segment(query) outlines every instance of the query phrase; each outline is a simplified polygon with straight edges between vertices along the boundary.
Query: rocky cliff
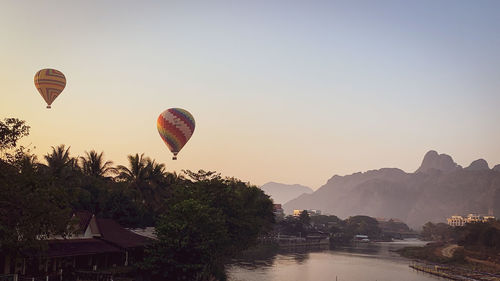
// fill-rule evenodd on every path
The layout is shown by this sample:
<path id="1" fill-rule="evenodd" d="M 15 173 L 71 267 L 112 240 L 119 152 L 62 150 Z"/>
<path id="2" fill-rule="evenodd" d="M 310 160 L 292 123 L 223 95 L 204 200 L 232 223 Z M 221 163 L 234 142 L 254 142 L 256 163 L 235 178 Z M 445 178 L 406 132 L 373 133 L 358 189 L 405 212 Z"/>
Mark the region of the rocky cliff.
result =
<path id="1" fill-rule="evenodd" d="M 489 169 L 486 161 L 482 159 L 473 162 L 466 168 L 457 165 L 449 155 L 439 154 L 435 151 L 429 151 L 425 156 L 419 169 L 414 173 L 407 173 L 399 169 L 387 168 L 344 176 L 333 176 L 327 183 L 312 194 L 304 194 L 284 205 L 285 212 L 289 213 L 296 209 L 319 209 L 326 213 L 344 217 L 355 215 L 367 215 L 375 217 L 398 218 L 414 228 L 418 228 L 427 221 L 442 222 L 449 216 L 456 214 L 479 213 L 486 214 L 493 211 L 495 215 L 500 217 L 500 172 L 497 165 L 494 169 Z"/>

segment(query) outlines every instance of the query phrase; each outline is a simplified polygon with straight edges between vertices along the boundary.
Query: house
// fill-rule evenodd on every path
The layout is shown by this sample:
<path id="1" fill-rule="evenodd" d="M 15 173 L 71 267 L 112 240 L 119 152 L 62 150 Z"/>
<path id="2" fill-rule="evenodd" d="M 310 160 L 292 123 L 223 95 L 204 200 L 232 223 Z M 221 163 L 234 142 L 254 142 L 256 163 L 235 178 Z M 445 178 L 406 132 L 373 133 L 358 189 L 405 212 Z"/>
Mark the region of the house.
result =
<path id="1" fill-rule="evenodd" d="M 322 215 L 321 210 L 311 209 L 306 210 L 300 209 L 295 209 L 293 212 L 293 216 L 294 216 L 298 217 L 303 211 L 307 211 L 308 215 L 311 216 Z"/>
<path id="2" fill-rule="evenodd" d="M 72 274 L 77 270 L 88 270 L 93 271 L 120 266 L 127 266 L 142 259 L 144 247 L 150 243 L 151 239 L 133 232 L 122 227 L 114 220 L 98 218 L 89 212 L 84 211 L 75 213 L 71 219 L 72 223 L 69 227 L 71 235 L 67 237 L 55 236 L 48 240 L 46 249 L 40 252 L 36 251 L 25 251 L 15 258 L 7 257 L 2 257 L 0 267 L 4 274 L 15 273 L 25 277 L 57 276 L 61 278 L 65 275 Z"/>
<path id="3" fill-rule="evenodd" d="M 284 211 L 281 204 L 273 204 L 273 210 L 274 216 L 276 221 L 280 221 L 284 219 Z"/>
<path id="4" fill-rule="evenodd" d="M 495 217 L 490 215 L 486 215 L 472 214 L 468 214 L 466 217 L 458 215 L 454 215 L 449 218 L 447 218 L 447 221 L 448 225 L 455 227 L 459 226 L 463 226 L 467 223 L 472 223 L 483 222 L 494 221 Z"/>

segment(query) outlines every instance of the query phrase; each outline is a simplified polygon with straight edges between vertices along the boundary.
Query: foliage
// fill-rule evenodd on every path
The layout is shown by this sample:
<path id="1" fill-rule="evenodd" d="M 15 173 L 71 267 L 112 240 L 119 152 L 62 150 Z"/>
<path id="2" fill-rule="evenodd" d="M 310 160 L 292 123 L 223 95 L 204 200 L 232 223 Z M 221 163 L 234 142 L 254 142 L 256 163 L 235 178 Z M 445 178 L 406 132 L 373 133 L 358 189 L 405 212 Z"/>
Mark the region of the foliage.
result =
<path id="1" fill-rule="evenodd" d="M 366 235 L 372 238 L 380 237 L 381 233 L 381 230 L 378 225 L 378 221 L 372 217 L 364 216 L 355 216 L 349 217 L 346 221 L 345 229 L 344 231 L 349 238 L 355 235 Z"/>
<path id="2" fill-rule="evenodd" d="M 497 222 L 491 222 L 489 223 L 471 223 L 467 224 L 463 227 L 457 228 L 456 231 L 459 237 L 458 242 L 459 244 L 464 246 L 467 249 L 492 250 L 500 253 L 500 229 Z"/>
<path id="3" fill-rule="evenodd" d="M 219 173 L 202 171 L 184 171 L 186 176 L 166 172 L 165 165 L 139 153 L 128 156 L 128 165 L 112 166 L 112 162 L 104 159 L 103 152 L 89 151 L 82 157 L 72 157 L 69 145 L 54 146 L 43 158 L 44 163 L 39 162 L 37 158 L 21 147 L 12 155 L 4 153 L 0 161 L 0 252 L 17 252 L 29 248 L 43 248 L 45 240 L 57 235 L 70 235 L 66 230 L 73 211 L 87 210 L 99 217 L 111 218 L 127 227 L 157 226 L 158 241 L 148 249 L 149 255 L 142 266 L 160 280 L 203 280 L 215 276 L 219 279 L 224 279 L 224 260 L 257 243 L 257 238 L 271 229 L 274 222 L 272 201 L 258 188 L 233 178 L 222 178 Z M 0 151 L 15 149 L 19 139 L 28 134 L 30 128 L 22 121 L 11 117 L 0 123 Z"/>
<path id="4" fill-rule="evenodd" d="M 322 225 L 335 224 L 340 225 L 344 222 L 341 219 L 334 215 L 317 215 L 311 217 L 311 223 L 313 223 L 316 225 Z"/>
<path id="5" fill-rule="evenodd" d="M 359 234 L 368 235 L 370 239 L 382 239 L 384 234 L 379 226 L 378 221 L 372 217 L 364 216 L 354 216 L 343 220 L 333 215 L 319 215 L 309 216 L 306 211 L 303 211 L 299 217 L 288 216 L 283 220 L 277 223 L 273 232 L 286 235 L 299 236 L 306 236 L 311 233 L 317 234 L 318 232 L 330 235 L 330 238 L 337 243 L 346 243 L 351 242 L 354 236 Z"/>
<path id="6" fill-rule="evenodd" d="M 158 240 L 149 250 L 144 265 L 144 269 L 149 270 L 153 276 L 155 280 L 202 280 L 207 279 L 215 272 L 221 274 L 218 269 L 220 268 L 220 250 L 230 243 L 228 231 L 225 225 L 224 217 L 220 210 L 210 206 L 199 200 L 193 199 L 188 199 L 176 203 L 170 207 L 166 213 L 160 217 L 157 227 Z"/>
<path id="7" fill-rule="evenodd" d="M 455 237 L 452 227 L 444 223 L 440 223 L 434 224 L 431 222 L 427 222 L 423 227 L 421 234 L 421 236 L 423 240 L 432 241 L 449 241 L 454 239 Z"/>
<path id="8" fill-rule="evenodd" d="M 70 211 L 67 193 L 61 185 L 55 184 L 36 161 L 36 156 L 25 154 L 23 150 L 19 150 L 15 158 L 7 157 L 0 159 L 0 251 L 4 253 L 15 253 L 19 251 L 34 248 L 44 248 L 43 239 L 53 235 L 65 235 L 70 215 Z M 20 137 L 28 135 L 29 127 L 17 119 L 10 118 L 4 123 L 0 121 L 1 141 L 1 150 L 14 148 Z"/>
<path id="9" fill-rule="evenodd" d="M 299 220 L 303 225 L 308 226 L 310 225 L 310 221 L 311 221 L 310 217 L 307 211 L 308 210 L 304 210 L 300 213 L 299 218 Z"/>
<path id="10" fill-rule="evenodd" d="M 201 171 L 196 172 L 187 171 L 186 173 L 190 179 L 171 186 L 171 195 L 166 201 L 167 210 L 160 218 L 157 230 L 159 241 L 152 246 L 148 252 L 151 258 L 147 258 L 143 268 L 152 270 L 158 280 L 165 278 L 169 280 L 204 280 L 213 274 L 219 279 L 224 279 L 223 264 L 225 258 L 232 256 L 256 244 L 258 236 L 270 230 L 273 222 L 272 201 L 259 189 L 232 178 L 222 178 L 218 173 Z M 171 267 L 163 263 L 167 260 Z"/>
<path id="11" fill-rule="evenodd" d="M 97 153 L 94 149 L 89 152 L 85 152 L 86 155 L 84 157 L 80 157 L 82 170 L 83 174 L 91 177 L 100 178 L 104 177 L 109 174 L 116 173 L 116 169 L 112 167 L 113 161 L 104 161 L 103 152 Z"/>
<path id="12" fill-rule="evenodd" d="M 17 142 L 23 137 L 29 135 L 30 127 L 26 125 L 25 120 L 20 120 L 16 118 L 5 118 L 4 121 L 0 121 L 0 151 L 17 147 Z"/>

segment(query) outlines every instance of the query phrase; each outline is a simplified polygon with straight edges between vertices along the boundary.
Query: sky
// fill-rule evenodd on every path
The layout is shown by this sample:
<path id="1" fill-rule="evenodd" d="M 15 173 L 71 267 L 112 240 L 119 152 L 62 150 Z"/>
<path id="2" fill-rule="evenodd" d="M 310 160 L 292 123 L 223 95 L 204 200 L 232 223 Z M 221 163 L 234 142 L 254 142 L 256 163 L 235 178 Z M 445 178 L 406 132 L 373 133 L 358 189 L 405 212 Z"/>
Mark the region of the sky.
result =
<path id="1" fill-rule="evenodd" d="M 425 153 L 431 149 L 451 155 L 458 164 L 466 166 L 478 158 L 486 159 L 492 167 L 500 162 L 500 1 L 257 1 L 0 1 L 0 118 L 15 117 L 26 120 L 32 131 L 24 141 L 40 159 L 57 144 L 71 146 L 71 155 L 78 156 L 91 149 L 101 151 L 116 164 L 126 164 L 128 154 L 142 153 L 165 164 L 168 171 L 209 169 L 257 185 L 272 181 L 290 184 L 302 184 L 317 189 L 333 176 L 386 167 L 397 167 L 411 173 L 417 169 Z M 157 133 L 156 120 L 161 111 L 174 107 L 187 109 L 196 119 L 196 131 L 175 160 Z M 33 83 L 34 74 L 42 68 L 54 68 L 63 72 L 67 79 L 66 88 L 48 110 Z"/>

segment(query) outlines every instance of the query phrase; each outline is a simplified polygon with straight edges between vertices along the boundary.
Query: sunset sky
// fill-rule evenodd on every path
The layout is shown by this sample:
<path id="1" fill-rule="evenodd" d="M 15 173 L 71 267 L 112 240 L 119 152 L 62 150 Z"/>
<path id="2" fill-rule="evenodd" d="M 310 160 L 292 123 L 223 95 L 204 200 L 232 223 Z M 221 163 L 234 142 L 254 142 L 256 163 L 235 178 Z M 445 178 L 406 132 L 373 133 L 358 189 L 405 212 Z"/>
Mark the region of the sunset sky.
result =
<path id="1" fill-rule="evenodd" d="M 408 172 L 416 171 L 425 153 L 431 149 L 451 155 L 459 165 L 466 166 L 478 158 L 484 158 L 492 166 L 500 163 L 500 1 L 164 1 L 0 1 L 0 118 L 15 117 L 25 120 L 32 127 L 31 134 L 25 141 L 41 159 L 54 145 L 70 144 L 72 156 L 83 155 L 85 150 L 96 149 L 117 164 L 126 164 L 126 155 L 139 152 L 165 163 L 168 171 L 210 169 L 259 185 L 271 181 L 303 184 L 316 189 L 335 174 L 341 175 L 385 167 L 398 167 Z M 181 106 L 191 112 L 196 120 L 196 131 L 175 162 L 156 131 L 156 119 L 164 109 Z M 67 86 L 48 111 L 33 83 L 33 75 L 41 68 L 55 68 L 66 74 Z"/>

